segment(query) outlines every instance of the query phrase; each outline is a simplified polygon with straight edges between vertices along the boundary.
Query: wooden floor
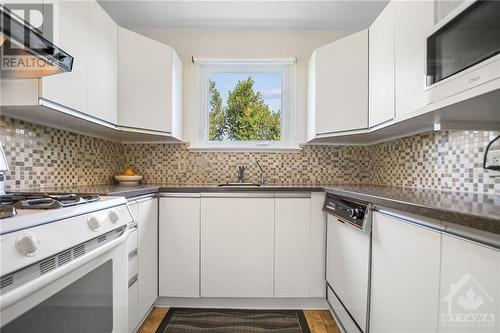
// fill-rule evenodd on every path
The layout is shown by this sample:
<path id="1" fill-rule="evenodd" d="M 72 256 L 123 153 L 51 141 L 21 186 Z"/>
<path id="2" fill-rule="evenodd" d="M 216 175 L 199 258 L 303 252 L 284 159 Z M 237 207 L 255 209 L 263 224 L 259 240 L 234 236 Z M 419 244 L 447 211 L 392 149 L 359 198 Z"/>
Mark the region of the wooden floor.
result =
<path id="1" fill-rule="evenodd" d="M 312 333 L 341 333 L 330 313 L 328 310 L 306 310 L 304 311 L 307 322 Z M 168 308 L 161 308 L 157 307 L 152 309 L 152 310 L 137 333 L 155 333 L 161 321 L 168 310 Z"/>

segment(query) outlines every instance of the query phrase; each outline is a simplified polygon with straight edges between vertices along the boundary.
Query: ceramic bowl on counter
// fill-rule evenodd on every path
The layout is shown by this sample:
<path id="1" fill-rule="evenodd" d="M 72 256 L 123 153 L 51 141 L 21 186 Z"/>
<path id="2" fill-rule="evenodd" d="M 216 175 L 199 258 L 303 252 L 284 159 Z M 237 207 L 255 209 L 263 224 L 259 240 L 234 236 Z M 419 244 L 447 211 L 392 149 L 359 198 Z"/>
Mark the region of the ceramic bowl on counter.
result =
<path id="1" fill-rule="evenodd" d="M 115 174 L 114 179 L 119 182 L 120 185 L 129 186 L 131 186 L 138 185 L 141 180 L 142 180 L 143 176 L 137 175 L 116 175 Z"/>

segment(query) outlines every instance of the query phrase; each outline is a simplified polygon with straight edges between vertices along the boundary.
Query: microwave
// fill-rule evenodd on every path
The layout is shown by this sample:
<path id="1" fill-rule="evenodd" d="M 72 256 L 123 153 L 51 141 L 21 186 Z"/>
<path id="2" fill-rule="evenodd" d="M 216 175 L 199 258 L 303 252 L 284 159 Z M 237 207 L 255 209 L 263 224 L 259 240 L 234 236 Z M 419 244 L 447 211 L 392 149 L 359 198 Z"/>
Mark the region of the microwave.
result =
<path id="1" fill-rule="evenodd" d="M 467 1 L 457 8 L 440 22 L 426 39 L 426 90 L 429 95 L 429 102 L 432 103 L 486 83 L 500 78 L 500 1 L 478 1 Z"/>

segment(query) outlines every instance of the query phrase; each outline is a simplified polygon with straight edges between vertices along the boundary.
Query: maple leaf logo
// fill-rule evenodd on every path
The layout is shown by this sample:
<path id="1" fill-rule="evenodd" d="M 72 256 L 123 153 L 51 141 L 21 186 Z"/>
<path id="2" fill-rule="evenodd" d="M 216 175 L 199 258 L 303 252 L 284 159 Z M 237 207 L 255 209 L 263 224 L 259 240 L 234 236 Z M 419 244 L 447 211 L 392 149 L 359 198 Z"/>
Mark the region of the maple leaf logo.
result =
<path id="1" fill-rule="evenodd" d="M 467 310 L 477 310 L 484 302 L 483 298 L 477 295 L 475 291 L 471 289 L 469 289 L 465 294 L 465 296 L 462 296 L 458 298 L 457 303 Z"/>

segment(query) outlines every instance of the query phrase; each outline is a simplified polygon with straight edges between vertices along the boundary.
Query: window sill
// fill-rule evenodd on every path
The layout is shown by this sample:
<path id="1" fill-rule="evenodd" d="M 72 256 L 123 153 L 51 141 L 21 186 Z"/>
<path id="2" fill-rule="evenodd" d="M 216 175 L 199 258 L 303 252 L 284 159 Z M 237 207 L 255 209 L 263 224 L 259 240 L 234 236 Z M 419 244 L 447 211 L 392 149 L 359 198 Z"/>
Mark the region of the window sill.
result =
<path id="1" fill-rule="evenodd" d="M 251 152 L 282 153 L 298 153 L 304 150 L 300 147 L 226 147 L 204 146 L 200 146 L 196 147 L 192 146 L 187 148 L 190 152 Z"/>

